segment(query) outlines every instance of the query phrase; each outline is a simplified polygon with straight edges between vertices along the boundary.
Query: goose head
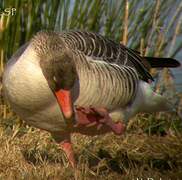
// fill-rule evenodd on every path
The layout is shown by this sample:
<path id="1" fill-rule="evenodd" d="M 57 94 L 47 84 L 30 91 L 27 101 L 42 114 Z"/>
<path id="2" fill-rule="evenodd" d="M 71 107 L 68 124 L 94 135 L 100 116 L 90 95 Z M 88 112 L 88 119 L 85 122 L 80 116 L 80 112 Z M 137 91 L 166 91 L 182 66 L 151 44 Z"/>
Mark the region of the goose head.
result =
<path id="1" fill-rule="evenodd" d="M 44 76 L 50 88 L 54 94 L 62 111 L 65 118 L 68 119 L 74 119 L 72 118 L 73 112 L 73 102 L 72 98 L 71 91 L 73 88 L 78 76 L 77 74 L 76 67 L 72 53 L 65 45 L 64 41 L 60 38 L 58 34 L 54 32 L 42 32 L 40 33 L 39 33 L 33 38 L 32 43 L 37 55 L 38 55 L 39 59 L 40 66 L 42 70 Z"/>

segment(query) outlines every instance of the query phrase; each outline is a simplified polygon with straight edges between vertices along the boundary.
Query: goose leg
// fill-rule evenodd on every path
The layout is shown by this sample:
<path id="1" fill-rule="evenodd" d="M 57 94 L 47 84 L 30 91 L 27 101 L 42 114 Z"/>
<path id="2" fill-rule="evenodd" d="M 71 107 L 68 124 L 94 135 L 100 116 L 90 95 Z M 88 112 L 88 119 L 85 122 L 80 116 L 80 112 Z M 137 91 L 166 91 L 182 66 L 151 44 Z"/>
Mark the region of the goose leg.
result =
<path id="1" fill-rule="evenodd" d="M 84 108 L 80 107 L 76 109 L 77 121 L 77 126 L 81 125 L 84 126 L 89 127 L 97 125 L 97 130 L 100 130 L 104 124 L 105 125 L 108 126 L 115 134 L 119 135 L 123 134 L 125 127 L 125 126 L 122 122 L 114 123 L 109 115 L 108 111 L 104 108 Z"/>
<path id="2" fill-rule="evenodd" d="M 103 117 L 104 118 L 102 118 L 98 121 L 103 124 L 105 124 L 110 127 L 115 134 L 119 135 L 123 134 L 125 127 L 125 125 L 124 124 L 120 122 L 116 123 L 114 123 L 109 115 L 108 111 L 104 108 L 92 108 L 93 111 Z M 100 128 L 99 126 L 98 128 Z"/>
<path id="3" fill-rule="evenodd" d="M 76 163 L 74 155 L 74 153 L 71 141 L 71 135 L 67 133 L 66 133 L 55 132 L 51 133 L 53 138 L 54 138 L 56 142 L 60 145 L 60 147 L 66 155 L 67 158 L 71 166 L 74 168 L 76 167 Z"/>
<path id="4" fill-rule="evenodd" d="M 67 157 L 69 162 L 74 169 L 76 166 L 76 164 L 73 150 L 72 145 L 70 140 L 64 140 L 64 141 L 60 143 L 60 145 L 61 149 L 65 152 L 66 156 Z"/>

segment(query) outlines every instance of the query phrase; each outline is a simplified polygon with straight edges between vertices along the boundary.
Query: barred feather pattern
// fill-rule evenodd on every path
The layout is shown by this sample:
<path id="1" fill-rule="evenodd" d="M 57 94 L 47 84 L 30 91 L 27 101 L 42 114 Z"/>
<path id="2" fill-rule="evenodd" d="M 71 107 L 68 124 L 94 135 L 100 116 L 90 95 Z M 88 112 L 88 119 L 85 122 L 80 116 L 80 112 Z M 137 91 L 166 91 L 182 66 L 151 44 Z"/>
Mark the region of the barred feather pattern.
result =
<path id="1" fill-rule="evenodd" d="M 102 62 L 103 61 L 93 61 L 90 57 L 86 57 L 83 53 L 76 53 L 74 58 L 76 63 L 77 71 L 79 76 L 80 90 L 79 96 L 76 102 L 75 101 L 75 105 L 86 107 L 105 107 L 109 110 L 113 110 L 117 108 L 121 108 L 126 106 L 131 103 L 135 96 L 138 86 L 138 82 L 139 78 L 137 73 L 135 69 L 131 67 L 127 66 L 119 66 L 115 64 Z"/>
<path id="2" fill-rule="evenodd" d="M 65 51 L 65 47 L 69 48 L 69 53 L 72 53 L 74 62 L 76 66 L 77 71 L 79 80 L 79 94 L 78 98 L 75 103 L 75 105 L 86 107 L 104 107 L 110 110 L 125 107 L 132 102 L 136 94 L 137 88 L 138 88 L 139 74 L 133 63 L 130 67 L 128 57 L 126 51 L 121 52 L 122 49 L 119 44 L 113 42 L 93 33 L 86 33 L 84 37 L 78 34 L 83 34 L 80 32 L 60 33 L 60 34 L 52 32 L 48 33 L 44 32 L 35 36 L 32 42 L 34 48 L 35 46 L 35 51 L 39 54 L 44 64 L 47 58 L 48 62 L 49 60 L 49 56 L 56 57 L 60 53 Z M 62 62 L 60 60 L 60 67 Z M 45 59 L 45 55 L 48 57 Z M 77 92 L 76 88 L 74 92 Z M 75 96 L 77 97 L 77 93 Z"/>
<path id="3" fill-rule="evenodd" d="M 114 63 L 120 65 L 118 66 L 126 65 L 124 66 L 129 66 L 135 68 L 139 75 L 140 79 L 144 80 L 144 81 L 148 82 L 149 79 L 153 80 L 152 76 L 150 74 L 142 62 L 143 58 L 137 53 L 121 44 L 115 42 L 98 34 L 90 32 L 82 31 L 68 31 L 70 32 L 61 33 L 59 37 L 63 38 L 68 47 L 72 49 L 81 51 L 82 52 L 93 59 L 103 61 L 110 63 Z"/>

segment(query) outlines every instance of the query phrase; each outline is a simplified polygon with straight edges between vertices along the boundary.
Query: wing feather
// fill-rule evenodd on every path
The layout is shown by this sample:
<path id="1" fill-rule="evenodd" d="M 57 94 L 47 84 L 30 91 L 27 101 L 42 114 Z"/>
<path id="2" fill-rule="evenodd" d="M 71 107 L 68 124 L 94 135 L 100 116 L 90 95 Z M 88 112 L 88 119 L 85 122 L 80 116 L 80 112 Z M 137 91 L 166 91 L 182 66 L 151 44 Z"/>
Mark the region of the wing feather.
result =
<path id="1" fill-rule="evenodd" d="M 114 41 L 95 33 L 83 31 L 68 31 L 70 32 L 65 32 L 60 35 L 64 38 L 64 39 L 68 47 L 82 52 L 87 56 L 91 57 L 93 59 L 107 62 L 112 63 L 114 63 L 120 66 L 129 66 L 135 68 L 139 75 L 140 79 L 141 79 L 148 82 L 149 79 L 154 80 L 143 63 L 143 57 L 140 56 L 138 52 L 128 48 L 125 46 L 119 43 L 114 42 Z"/>

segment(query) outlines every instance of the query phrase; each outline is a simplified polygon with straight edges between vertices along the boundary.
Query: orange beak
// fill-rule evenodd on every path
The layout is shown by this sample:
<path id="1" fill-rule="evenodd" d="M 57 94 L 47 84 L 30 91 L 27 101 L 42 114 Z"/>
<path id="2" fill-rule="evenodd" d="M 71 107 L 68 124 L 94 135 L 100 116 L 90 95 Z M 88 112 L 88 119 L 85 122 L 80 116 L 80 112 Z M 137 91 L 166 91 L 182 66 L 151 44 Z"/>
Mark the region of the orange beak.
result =
<path id="1" fill-rule="evenodd" d="M 64 115 L 66 119 L 70 119 L 72 117 L 73 111 L 72 103 L 71 92 L 69 90 L 65 90 L 61 89 L 57 91 L 56 90 L 55 94 L 57 98 L 59 104 Z"/>

